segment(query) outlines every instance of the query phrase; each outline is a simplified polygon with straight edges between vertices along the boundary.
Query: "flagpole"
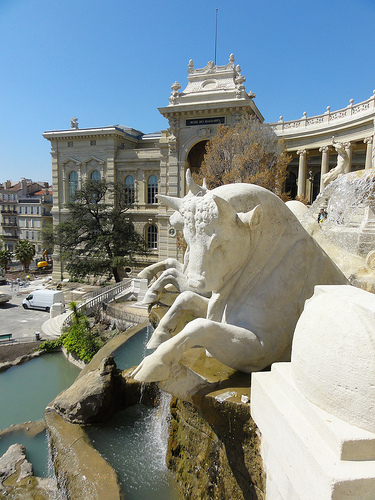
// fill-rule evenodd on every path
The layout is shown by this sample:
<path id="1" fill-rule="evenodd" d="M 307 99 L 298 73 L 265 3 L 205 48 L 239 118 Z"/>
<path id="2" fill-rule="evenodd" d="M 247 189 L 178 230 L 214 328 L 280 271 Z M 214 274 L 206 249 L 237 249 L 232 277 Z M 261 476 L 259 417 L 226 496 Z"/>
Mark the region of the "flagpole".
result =
<path id="1" fill-rule="evenodd" d="M 216 17 L 215 34 L 215 53 L 214 62 L 216 66 L 217 47 L 217 28 L 218 12 L 218 8 L 216 8 Z"/>

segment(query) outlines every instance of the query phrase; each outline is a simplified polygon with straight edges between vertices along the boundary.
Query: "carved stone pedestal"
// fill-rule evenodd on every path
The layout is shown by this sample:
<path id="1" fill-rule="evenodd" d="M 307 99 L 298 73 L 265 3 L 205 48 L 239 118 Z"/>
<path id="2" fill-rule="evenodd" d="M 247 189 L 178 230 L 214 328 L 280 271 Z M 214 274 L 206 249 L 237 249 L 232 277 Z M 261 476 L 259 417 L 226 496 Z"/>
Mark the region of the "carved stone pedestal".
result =
<path id="1" fill-rule="evenodd" d="M 261 433 L 261 453 L 266 473 L 266 500 L 273 500 L 319 500 L 334 499 L 369 500 L 375 497 L 375 434 L 349 424 L 312 404 L 301 394 L 291 378 L 291 363 L 277 363 L 272 366 L 272 372 L 254 373 L 252 377 L 251 414 Z"/>

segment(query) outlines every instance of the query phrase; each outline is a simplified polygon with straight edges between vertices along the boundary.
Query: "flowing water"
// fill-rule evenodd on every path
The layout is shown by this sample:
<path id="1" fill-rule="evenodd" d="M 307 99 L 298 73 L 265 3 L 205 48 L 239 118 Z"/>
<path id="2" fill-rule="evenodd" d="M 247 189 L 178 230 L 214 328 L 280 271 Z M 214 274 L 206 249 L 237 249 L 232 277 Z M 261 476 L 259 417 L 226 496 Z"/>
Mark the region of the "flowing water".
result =
<path id="1" fill-rule="evenodd" d="M 25 422 L 42 420 L 45 407 L 63 390 L 70 386 L 78 375 L 80 370 L 69 362 L 62 353 L 51 353 L 40 356 L 21 365 L 13 367 L 4 372 L 0 373 L 0 399 L 1 403 L 0 416 L 0 430 L 8 427 L 12 424 L 17 424 Z"/>
<path id="2" fill-rule="evenodd" d="M 328 185 L 315 201 L 306 213 L 301 222 L 305 229 L 312 235 L 351 282 L 359 284 L 361 288 L 371 291 L 375 290 L 375 277 L 372 269 L 375 269 L 375 259 L 372 255 L 375 248 L 375 169 L 367 169 L 353 172 L 343 175 Z M 321 223 L 316 222 L 320 207 L 327 211 L 327 218 Z M 368 268 L 368 261 L 372 258 L 374 262 L 371 269 Z"/>
<path id="3" fill-rule="evenodd" d="M 320 208 L 324 207 L 328 215 L 320 226 L 320 239 L 324 238 L 348 252 L 359 255 L 365 253 L 370 249 L 365 246 L 361 247 L 361 233 L 364 228 L 364 224 L 372 223 L 375 200 L 375 169 L 369 169 L 350 173 L 341 176 L 327 186 L 314 202 L 305 216 L 302 223 L 309 233 L 316 224 L 316 219 Z"/>
<path id="4" fill-rule="evenodd" d="M 174 500 L 179 498 L 175 479 L 167 467 L 165 459 L 168 435 L 168 423 L 170 396 L 163 392 L 159 408 L 150 408 L 139 404 L 117 413 L 111 421 L 105 424 L 89 427 L 88 433 L 95 447 L 113 467 L 117 473 L 126 499 L 135 500 L 143 499 L 162 500 Z"/>
<path id="5" fill-rule="evenodd" d="M 33 465 L 34 474 L 39 477 L 53 477 L 53 471 L 49 469 L 49 462 L 46 432 L 43 432 L 33 437 L 28 436 L 25 432 L 19 431 L 4 436 L 0 438 L 0 457 L 9 449 L 7 448 L 16 443 L 23 444 L 26 448 L 26 457 Z"/>
<path id="6" fill-rule="evenodd" d="M 168 433 L 170 395 L 163 393 L 159 408 L 150 408 L 139 404 L 117 413 L 109 423 L 91 426 L 87 429 L 94 445 L 116 471 L 127 499 L 175 500 L 179 498 L 176 483 L 172 474 L 166 467 L 165 459 Z M 0 430 L 8 427 L 12 424 L 42 420 L 45 407 L 63 390 L 71 385 L 79 373 L 79 369 L 68 361 L 62 353 L 50 353 L 8 370 L 0 374 Z M 16 431 L 0 438 L 0 456 L 14 443 L 23 444 L 26 448 L 26 456 L 33 464 L 35 474 L 41 477 L 53 477 L 53 470 L 48 454 L 47 434 L 43 432 L 32 438 L 22 431 Z M 153 351 L 146 351 L 146 345 L 153 332 L 152 326 L 141 330 L 115 351 L 114 356 L 117 366 L 123 370 L 136 365 L 147 355 Z"/>
<path id="7" fill-rule="evenodd" d="M 77 376 L 80 370 L 69 362 L 62 353 L 51 353 L 40 356 L 21 365 L 13 367 L 4 372 L 0 373 L 0 430 L 7 428 L 12 424 L 18 424 L 30 421 L 43 420 L 44 409 L 60 392 L 71 385 Z M 48 451 L 46 434 L 44 431 L 31 439 L 23 430 L 4 435 L 0 439 L 0 456 L 2 456 L 12 444 L 18 443 L 25 445 L 27 459 L 32 462 L 35 474 L 41 477 L 52 477 L 52 471 L 48 467 Z"/>
<path id="8" fill-rule="evenodd" d="M 153 333 L 153 329 L 151 325 L 149 325 L 135 334 L 114 352 L 114 359 L 118 368 L 122 370 L 128 369 L 139 364 L 143 360 L 145 356 L 153 352 L 152 350 L 147 350 L 146 346 Z"/>

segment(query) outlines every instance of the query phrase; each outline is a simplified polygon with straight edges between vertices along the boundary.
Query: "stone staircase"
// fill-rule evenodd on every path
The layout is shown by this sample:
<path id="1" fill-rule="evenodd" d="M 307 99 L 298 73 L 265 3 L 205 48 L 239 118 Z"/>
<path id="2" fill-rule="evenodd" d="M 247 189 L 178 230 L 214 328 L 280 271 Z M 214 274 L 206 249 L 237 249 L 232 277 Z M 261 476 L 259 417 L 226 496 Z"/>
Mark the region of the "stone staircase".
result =
<path id="1" fill-rule="evenodd" d="M 64 313 L 53 318 L 48 319 L 47 321 L 43 323 L 42 327 L 42 331 L 45 336 L 47 336 L 51 341 L 59 337 L 61 333 L 61 330 L 65 320 L 68 318 L 72 311 L 69 311 Z"/>

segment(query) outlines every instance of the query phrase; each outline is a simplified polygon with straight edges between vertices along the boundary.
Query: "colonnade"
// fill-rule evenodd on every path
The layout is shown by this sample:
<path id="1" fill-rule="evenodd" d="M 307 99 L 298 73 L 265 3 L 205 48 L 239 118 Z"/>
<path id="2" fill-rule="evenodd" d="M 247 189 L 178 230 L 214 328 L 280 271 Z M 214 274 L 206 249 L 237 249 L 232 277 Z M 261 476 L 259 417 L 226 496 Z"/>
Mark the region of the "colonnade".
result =
<path id="1" fill-rule="evenodd" d="M 306 185 L 308 170 L 308 155 L 312 150 L 305 148 L 296 151 L 298 158 L 298 170 L 297 195 L 302 197 L 306 195 Z M 321 153 L 320 186 L 320 193 L 323 189 L 322 177 L 329 171 L 329 164 L 330 156 L 333 152 L 336 156 L 336 152 L 333 146 L 326 145 L 319 147 L 318 151 Z M 375 167 L 374 148 L 374 136 L 369 136 L 360 141 L 366 145 L 364 169 L 368 169 Z M 349 159 L 345 169 L 345 173 L 351 172 L 353 147 L 356 142 L 344 142 L 345 150 Z M 314 151 L 318 150 L 315 146 Z"/>

